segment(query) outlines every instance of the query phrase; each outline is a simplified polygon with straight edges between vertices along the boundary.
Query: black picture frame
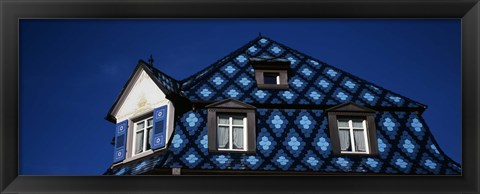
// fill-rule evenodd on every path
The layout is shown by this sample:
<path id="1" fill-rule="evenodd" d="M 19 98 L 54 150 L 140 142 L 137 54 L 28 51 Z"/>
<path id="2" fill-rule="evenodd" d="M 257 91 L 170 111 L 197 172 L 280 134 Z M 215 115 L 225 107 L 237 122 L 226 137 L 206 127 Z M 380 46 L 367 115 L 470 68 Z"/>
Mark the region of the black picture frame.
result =
<path id="1" fill-rule="evenodd" d="M 113 1 L 69 0 L 61 1 L 51 0 L 29 1 L 25 0 L 13 1 L 1 0 L 0 5 L 1 36 L 0 100 L 0 193 L 28 193 L 32 192 L 47 193 L 101 193 L 109 192 L 142 193 L 148 192 L 171 193 L 182 193 L 267 192 L 271 193 L 334 192 L 354 193 L 359 192 L 372 193 L 376 192 L 389 193 L 397 192 L 464 193 L 479 193 L 479 144 L 478 121 L 479 105 L 480 27 L 480 4 L 478 0 L 338 0 L 311 0 L 299 1 L 263 0 L 251 1 L 217 0 L 139 1 L 129 0 L 123 1 L 119 0 Z M 294 176 L 207 176 L 30 176 L 18 176 L 18 131 L 19 127 L 18 92 L 19 81 L 18 54 L 18 23 L 20 18 L 461 18 L 462 40 L 462 176 Z M 356 183 L 345 187 L 346 182 Z"/>

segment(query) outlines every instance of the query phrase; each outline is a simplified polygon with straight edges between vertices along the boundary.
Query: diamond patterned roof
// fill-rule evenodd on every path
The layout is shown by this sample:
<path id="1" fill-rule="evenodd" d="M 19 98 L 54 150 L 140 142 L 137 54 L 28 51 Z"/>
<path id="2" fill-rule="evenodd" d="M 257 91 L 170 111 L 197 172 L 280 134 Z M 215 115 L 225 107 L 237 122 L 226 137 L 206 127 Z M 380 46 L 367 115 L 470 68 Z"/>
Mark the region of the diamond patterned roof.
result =
<path id="1" fill-rule="evenodd" d="M 203 70 L 182 81 L 182 90 L 185 96 L 194 101 L 213 101 L 231 98 L 248 103 L 297 104 L 334 105 L 350 101 L 363 106 L 378 107 L 403 107 L 424 109 L 426 106 L 422 104 L 388 90 L 313 58 L 265 37 L 259 37 Z M 249 62 L 267 58 L 278 61 L 287 60 L 291 62 L 288 82 L 290 88 L 286 90 L 272 89 L 257 89 L 254 74 L 254 70 Z"/>
<path id="2" fill-rule="evenodd" d="M 176 93 L 176 94 L 180 93 L 180 88 L 181 86 L 179 82 L 173 78 L 164 73 L 157 69 L 152 66 L 152 67 L 149 68 L 151 69 L 155 77 L 164 87 L 169 93 Z"/>
<path id="3" fill-rule="evenodd" d="M 323 109 L 275 109 L 257 108 L 256 154 L 208 153 L 207 116 L 207 109 L 192 110 L 175 116 L 175 129 L 167 149 L 159 155 L 151 156 L 107 170 L 106 174 L 140 174 L 156 168 L 252 170 L 259 171 L 298 171 L 394 174 L 461 174 L 461 166 L 444 154 L 434 139 L 422 117 L 414 111 L 397 110 L 391 111 L 384 110 L 375 112 L 375 120 L 377 127 L 378 156 L 336 156 L 332 154 L 330 136 L 326 114 Z M 374 107 L 410 108 L 424 110 L 424 105 L 359 78 L 285 46 L 265 37 L 258 37 L 239 49 L 201 71 L 178 83 L 171 78 L 158 71 L 160 78 L 163 74 L 166 83 L 170 80 L 171 92 L 179 92 L 192 101 L 215 101 L 233 98 L 247 103 L 336 105 L 351 101 L 360 105 Z M 289 89 L 257 89 L 254 73 L 249 61 L 267 57 L 273 60 L 290 60 Z"/>

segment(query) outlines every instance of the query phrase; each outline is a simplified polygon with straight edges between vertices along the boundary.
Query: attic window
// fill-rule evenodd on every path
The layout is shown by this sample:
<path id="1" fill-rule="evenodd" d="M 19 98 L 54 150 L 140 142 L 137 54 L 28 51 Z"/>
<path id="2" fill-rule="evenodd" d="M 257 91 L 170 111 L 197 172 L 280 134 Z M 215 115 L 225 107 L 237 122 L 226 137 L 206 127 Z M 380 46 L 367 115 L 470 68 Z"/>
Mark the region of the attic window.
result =
<path id="1" fill-rule="evenodd" d="M 223 151 L 233 150 L 244 151 L 246 147 L 246 130 L 247 119 L 245 114 L 225 114 L 219 113 L 217 117 L 217 146 L 218 150 L 225 150 Z"/>
<path id="2" fill-rule="evenodd" d="M 362 153 L 369 154 L 369 147 L 367 139 L 367 132 L 366 121 L 364 117 L 355 117 L 351 118 L 347 117 L 342 117 L 338 116 L 337 119 L 337 123 L 339 135 L 339 140 L 341 153 Z"/>
<path id="3" fill-rule="evenodd" d="M 284 59 L 264 57 L 262 58 L 251 58 L 250 60 L 254 69 L 255 73 L 255 77 L 257 84 L 257 88 L 274 89 L 288 89 L 288 71 L 290 63 L 288 60 Z"/>
<path id="4" fill-rule="evenodd" d="M 274 71 L 274 73 L 264 72 L 263 75 L 264 81 L 263 79 L 265 85 L 266 84 L 272 84 L 279 85 L 280 83 L 280 75 L 279 73 L 275 73 Z"/>
<path id="5" fill-rule="evenodd" d="M 208 109 L 208 120 L 207 124 L 208 128 L 208 147 L 210 152 L 232 152 L 251 153 L 255 153 L 256 147 L 256 131 L 255 126 L 256 122 L 255 117 L 255 107 L 233 99 L 229 99 L 221 101 L 206 106 Z"/>
<path id="6" fill-rule="evenodd" d="M 153 117 L 148 117 L 150 118 L 145 119 L 135 122 L 134 127 L 135 125 L 134 139 L 133 137 L 134 153 L 136 155 L 142 153 L 151 149 L 151 136 L 153 125 Z"/>
<path id="7" fill-rule="evenodd" d="M 339 105 L 326 110 L 328 113 L 328 120 L 330 135 L 332 142 L 332 150 L 335 155 L 355 154 L 366 155 L 378 155 L 378 148 L 376 134 L 376 128 L 374 118 L 375 111 L 350 102 Z"/>

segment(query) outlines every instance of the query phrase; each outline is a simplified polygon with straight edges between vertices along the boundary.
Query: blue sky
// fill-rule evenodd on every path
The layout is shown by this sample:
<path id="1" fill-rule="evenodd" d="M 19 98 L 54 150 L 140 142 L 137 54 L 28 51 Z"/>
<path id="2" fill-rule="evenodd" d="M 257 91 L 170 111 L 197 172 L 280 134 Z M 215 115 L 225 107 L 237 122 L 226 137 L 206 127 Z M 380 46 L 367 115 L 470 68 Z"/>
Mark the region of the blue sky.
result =
<path id="1" fill-rule="evenodd" d="M 154 64 L 158 69 L 179 80 L 193 74 L 257 37 L 259 33 L 322 61 L 428 106 L 423 116 L 435 138 L 444 152 L 457 162 L 461 162 L 461 24 L 459 19 L 404 19 L 388 20 L 384 19 L 354 20 L 332 19 L 248 20 L 237 19 L 207 20 L 195 19 L 187 20 L 179 19 L 149 20 L 20 20 L 20 143 L 20 175 L 101 175 L 113 162 L 113 147 L 110 143 L 114 133 L 115 125 L 103 119 L 140 59 L 147 60 L 151 53 L 155 60 Z"/>

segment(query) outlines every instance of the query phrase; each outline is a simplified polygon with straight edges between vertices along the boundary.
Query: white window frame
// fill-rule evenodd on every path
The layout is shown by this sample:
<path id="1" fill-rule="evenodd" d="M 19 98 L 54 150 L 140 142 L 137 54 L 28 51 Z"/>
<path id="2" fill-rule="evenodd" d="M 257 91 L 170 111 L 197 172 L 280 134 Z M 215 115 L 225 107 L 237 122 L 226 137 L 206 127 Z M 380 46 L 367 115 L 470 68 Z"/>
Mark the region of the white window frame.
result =
<path id="1" fill-rule="evenodd" d="M 132 151 L 132 157 L 143 154 L 147 151 L 151 150 L 151 148 L 147 150 L 146 148 L 148 143 L 148 137 L 147 132 L 150 127 L 150 133 L 154 132 L 153 131 L 153 116 L 134 122 L 133 138 Z M 143 131 L 143 140 L 142 151 L 138 153 L 136 153 L 136 146 L 137 148 L 136 142 L 137 138 L 137 133 L 141 131 Z M 143 122 L 144 124 L 144 128 L 140 129 L 137 128 L 138 125 L 136 124 Z M 149 120 L 152 119 L 152 125 L 148 126 L 148 120 Z M 150 136 L 152 135 L 151 133 Z"/>
<path id="2" fill-rule="evenodd" d="M 369 142 L 367 132 L 366 119 L 362 119 L 362 128 L 355 127 L 354 129 L 353 124 L 353 120 L 357 120 L 358 119 L 350 118 L 337 118 L 337 123 L 338 129 L 336 130 L 347 129 L 348 129 L 350 133 L 349 134 L 350 137 L 351 151 L 344 151 L 340 150 L 341 153 L 354 154 L 369 154 L 370 152 Z M 359 129 L 363 130 L 364 139 L 366 148 L 366 151 L 364 152 L 356 151 L 355 146 L 354 130 L 359 130 Z M 349 127 L 342 127 L 338 126 L 338 124 L 340 120 L 348 120 Z"/>
<path id="3" fill-rule="evenodd" d="M 247 119 L 246 115 L 223 114 L 222 114 L 217 114 L 217 132 L 219 126 L 228 127 L 229 127 L 229 144 L 228 148 L 219 148 L 217 143 L 217 149 L 220 151 L 246 151 L 247 149 L 247 123 Z M 234 149 L 233 146 L 233 127 L 243 127 L 243 149 Z M 233 125 L 233 117 L 242 117 L 243 119 L 243 125 Z M 229 119 L 229 124 L 220 124 L 219 119 L 220 121 L 220 117 L 228 117 Z M 215 141 L 219 142 L 218 141 L 218 133 L 217 135 L 217 139 Z"/>

